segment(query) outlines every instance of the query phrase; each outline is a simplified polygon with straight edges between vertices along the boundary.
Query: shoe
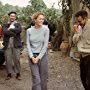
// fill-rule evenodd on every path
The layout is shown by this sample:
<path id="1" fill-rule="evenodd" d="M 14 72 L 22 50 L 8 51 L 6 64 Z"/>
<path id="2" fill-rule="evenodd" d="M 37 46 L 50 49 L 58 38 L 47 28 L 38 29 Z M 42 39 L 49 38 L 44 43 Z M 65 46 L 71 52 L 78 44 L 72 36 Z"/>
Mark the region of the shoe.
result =
<path id="1" fill-rule="evenodd" d="M 19 80 L 21 80 L 22 79 L 20 73 L 17 73 L 16 75 L 16 79 Z"/>
<path id="2" fill-rule="evenodd" d="M 11 79 L 11 73 L 9 73 L 6 78 L 5 80 L 7 80 Z"/>

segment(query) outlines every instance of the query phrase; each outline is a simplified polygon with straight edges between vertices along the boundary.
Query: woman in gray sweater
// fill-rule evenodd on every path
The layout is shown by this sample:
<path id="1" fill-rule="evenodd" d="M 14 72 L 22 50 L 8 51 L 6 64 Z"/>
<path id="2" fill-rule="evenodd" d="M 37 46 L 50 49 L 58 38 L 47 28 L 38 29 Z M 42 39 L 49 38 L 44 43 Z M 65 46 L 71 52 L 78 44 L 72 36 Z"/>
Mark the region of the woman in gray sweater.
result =
<path id="1" fill-rule="evenodd" d="M 45 17 L 45 16 L 42 12 L 38 12 L 34 14 L 32 18 L 34 20 L 35 24 L 35 26 L 33 26 L 27 30 L 27 38 L 26 42 L 27 40 L 27 45 L 29 58 L 29 62 L 31 70 L 32 76 L 32 83 L 33 81 L 32 86 L 32 90 L 47 90 L 47 85 L 48 69 L 48 64 L 47 59 L 48 61 L 47 51 L 49 36 L 49 31 L 48 27 L 44 26 L 43 24 Z"/>

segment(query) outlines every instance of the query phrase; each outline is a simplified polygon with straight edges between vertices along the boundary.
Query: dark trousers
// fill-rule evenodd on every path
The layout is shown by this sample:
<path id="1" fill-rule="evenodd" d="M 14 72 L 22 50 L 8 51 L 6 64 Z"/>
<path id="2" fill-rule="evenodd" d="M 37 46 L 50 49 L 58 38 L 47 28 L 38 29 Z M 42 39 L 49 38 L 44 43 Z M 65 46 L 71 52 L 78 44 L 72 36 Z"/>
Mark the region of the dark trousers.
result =
<path id="1" fill-rule="evenodd" d="M 90 55 L 83 57 L 81 57 L 80 62 L 80 75 L 82 83 L 85 89 L 86 90 L 90 90 Z"/>
<path id="2" fill-rule="evenodd" d="M 48 58 L 46 53 L 42 58 L 37 64 L 33 64 L 30 58 L 29 57 L 29 62 L 31 70 L 32 78 L 32 90 L 47 90 L 47 84 L 48 70 Z"/>

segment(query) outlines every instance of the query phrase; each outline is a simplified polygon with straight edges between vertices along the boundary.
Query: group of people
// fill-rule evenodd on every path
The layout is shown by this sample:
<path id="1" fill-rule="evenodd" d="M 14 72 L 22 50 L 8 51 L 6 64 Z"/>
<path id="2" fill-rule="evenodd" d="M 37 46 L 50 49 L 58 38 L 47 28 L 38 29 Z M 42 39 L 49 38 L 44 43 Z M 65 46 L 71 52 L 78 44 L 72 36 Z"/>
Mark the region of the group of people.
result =
<path id="1" fill-rule="evenodd" d="M 49 29 L 47 26 L 43 25 L 45 18 L 45 14 L 41 12 L 36 12 L 38 13 L 33 14 L 32 19 L 34 23 L 34 25 L 27 29 L 26 36 L 26 41 L 28 52 L 28 56 L 29 64 L 31 69 L 32 79 L 32 90 L 47 90 L 47 86 L 48 72 L 48 53 L 47 53 L 49 37 Z M 12 78 L 12 74 L 15 73 L 16 73 L 16 79 L 21 80 L 21 76 L 20 57 L 20 49 L 22 46 L 20 34 L 22 31 L 21 25 L 20 24 L 16 19 L 17 13 L 15 12 L 11 12 L 8 14 L 10 18 L 9 21 L 3 24 L 3 36 L 4 34 L 3 40 L 4 52 L 5 56 L 6 64 L 7 75 L 6 80 L 8 80 Z M 80 62 L 80 72 L 81 80 L 85 89 L 85 90 L 89 90 L 90 88 L 90 54 L 90 34 L 89 36 L 90 28 L 90 21 L 88 18 L 88 14 L 85 10 L 81 10 L 75 14 L 76 20 L 78 23 L 77 27 L 78 26 L 80 25 L 82 29 L 82 33 L 79 33 L 77 29 L 76 33 L 77 32 L 75 36 L 73 38 L 74 43 L 76 43 L 79 51 L 81 55 Z"/>
<path id="2" fill-rule="evenodd" d="M 33 80 L 32 86 L 32 90 L 47 90 L 47 86 L 48 72 L 48 59 L 47 52 L 49 36 L 49 28 L 45 25 L 42 25 L 45 23 L 46 25 L 45 20 L 45 16 L 44 13 L 40 12 L 35 13 L 32 17 L 33 22 L 34 20 L 34 25 L 32 26 L 28 29 L 27 30 L 26 36 L 26 40 L 28 52 L 29 64 L 31 69 L 32 75 L 32 82 Z M 6 79 L 7 80 L 11 79 L 14 72 L 16 74 L 16 78 L 17 80 L 21 80 L 21 75 L 20 58 L 20 49 L 22 46 L 20 34 L 22 31 L 22 29 L 20 23 L 16 20 L 17 14 L 17 13 L 12 11 L 8 14 L 10 18 L 9 21 L 3 24 L 3 40 L 4 52 L 6 63 L 7 76 Z"/>

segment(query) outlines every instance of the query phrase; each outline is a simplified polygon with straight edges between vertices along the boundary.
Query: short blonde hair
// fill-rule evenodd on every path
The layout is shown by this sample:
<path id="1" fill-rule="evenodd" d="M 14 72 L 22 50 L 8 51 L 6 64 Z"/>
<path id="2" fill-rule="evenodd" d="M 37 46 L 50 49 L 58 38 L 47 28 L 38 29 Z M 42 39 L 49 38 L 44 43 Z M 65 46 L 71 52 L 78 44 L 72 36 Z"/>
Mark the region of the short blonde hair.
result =
<path id="1" fill-rule="evenodd" d="M 45 18 L 45 14 L 42 12 L 37 12 L 32 15 L 32 20 L 36 20 L 37 19 L 39 15 L 43 15 Z"/>

